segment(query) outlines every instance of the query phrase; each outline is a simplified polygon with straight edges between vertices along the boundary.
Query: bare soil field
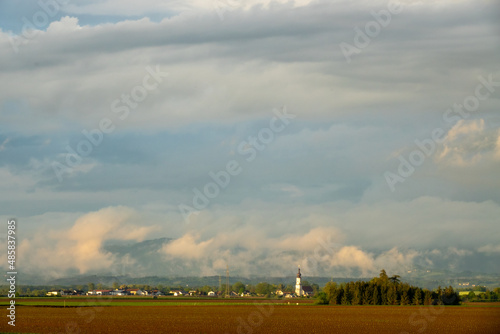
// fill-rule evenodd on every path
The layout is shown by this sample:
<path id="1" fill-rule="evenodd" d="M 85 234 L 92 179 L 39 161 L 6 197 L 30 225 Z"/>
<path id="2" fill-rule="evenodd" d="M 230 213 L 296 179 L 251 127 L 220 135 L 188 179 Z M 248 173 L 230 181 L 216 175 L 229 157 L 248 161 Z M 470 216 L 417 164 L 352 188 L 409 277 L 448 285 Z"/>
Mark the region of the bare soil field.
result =
<path id="1" fill-rule="evenodd" d="M 317 306 L 305 303 L 286 305 L 281 304 L 261 305 L 258 302 L 272 302 L 260 300 L 256 303 L 251 302 L 247 305 L 235 305 L 230 302 L 224 305 L 215 305 L 209 302 L 201 305 L 168 305 L 168 301 L 162 305 L 155 303 L 150 306 L 120 305 L 114 306 L 74 307 L 56 307 L 20 306 L 16 308 L 16 327 L 9 326 L 5 314 L 0 325 L 0 332 L 29 333 L 243 333 L 247 334 L 266 333 L 438 333 L 467 333 L 496 334 L 500 332 L 500 307 L 494 305 L 446 307 L 442 306 Z"/>

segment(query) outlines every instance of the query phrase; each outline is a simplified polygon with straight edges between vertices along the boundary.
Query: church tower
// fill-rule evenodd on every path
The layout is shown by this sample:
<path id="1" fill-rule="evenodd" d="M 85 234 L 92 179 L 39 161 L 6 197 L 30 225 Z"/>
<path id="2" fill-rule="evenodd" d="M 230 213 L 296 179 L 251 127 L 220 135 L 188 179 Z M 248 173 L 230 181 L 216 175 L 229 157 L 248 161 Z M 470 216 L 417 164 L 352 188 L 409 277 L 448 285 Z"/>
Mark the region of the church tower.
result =
<path id="1" fill-rule="evenodd" d="M 299 266 L 296 280 L 295 293 L 298 296 L 302 296 L 304 295 L 301 283 L 301 279 L 300 266 Z"/>

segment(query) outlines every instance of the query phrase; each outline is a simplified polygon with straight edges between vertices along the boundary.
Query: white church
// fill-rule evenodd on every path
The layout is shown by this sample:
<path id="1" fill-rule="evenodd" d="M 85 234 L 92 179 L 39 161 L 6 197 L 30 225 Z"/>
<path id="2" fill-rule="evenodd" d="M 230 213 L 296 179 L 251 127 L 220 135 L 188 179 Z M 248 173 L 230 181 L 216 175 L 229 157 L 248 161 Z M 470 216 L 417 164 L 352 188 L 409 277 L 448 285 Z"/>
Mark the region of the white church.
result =
<path id="1" fill-rule="evenodd" d="M 313 291 L 311 287 L 309 286 L 302 287 L 301 277 L 300 266 L 299 266 L 296 280 L 295 291 L 295 295 L 299 297 L 304 296 L 311 296 L 313 295 Z"/>

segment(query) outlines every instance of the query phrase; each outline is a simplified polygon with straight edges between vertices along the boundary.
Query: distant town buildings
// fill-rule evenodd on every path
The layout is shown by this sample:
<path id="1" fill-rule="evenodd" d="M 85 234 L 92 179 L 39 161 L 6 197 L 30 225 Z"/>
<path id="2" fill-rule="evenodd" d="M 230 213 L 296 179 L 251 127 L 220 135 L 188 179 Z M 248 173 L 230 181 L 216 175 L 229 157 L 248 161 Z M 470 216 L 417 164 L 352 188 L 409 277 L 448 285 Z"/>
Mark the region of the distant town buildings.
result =
<path id="1" fill-rule="evenodd" d="M 296 277 L 295 290 L 292 285 L 286 286 L 282 284 L 276 285 L 267 284 L 270 289 L 266 292 L 258 291 L 254 288 L 250 291 L 242 288 L 237 292 L 231 290 L 227 282 L 226 292 L 221 291 L 220 286 L 218 291 L 212 290 L 201 290 L 199 289 L 186 291 L 180 287 L 174 290 L 163 290 L 163 293 L 157 289 L 130 288 L 125 285 L 111 289 L 92 289 L 85 292 L 81 290 L 52 290 L 44 293 L 48 296 L 65 296 L 80 295 L 103 296 L 150 296 L 154 297 L 166 295 L 178 297 L 189 296 L 196 296 L 223 297 L 236 297 L 273 296 L 286 298 L 305 297 L 309 297 L 314 295 L 314 291 L 312 287 L 304 284 L 302 280 L 302 274 L 299 267 Z"/>
<path id="2" fill-rule="evenodd" d="M 85 292 L 80 290 L 72 289 L 74 290 L 66 290 L 62 289 L 64 290 L 52 290 L 46 293 L 46 296 L 69 296 L 73 295 L 77 296 L 81 295 L 85 295 Z"/>
<path id="3" fill-rule="evenodd" d="M 116 290 L 103 289 L 91 290 L 87 292 L 87 295 L 106 296 L 104 295 L 115 296 L 126 296 L 130 295 L 145 296 L 160 296 L 164 294 L 160 291 L 156 290 L 150 290 L 148 291 L 135 288 L 133 289 L 114 289 Z"/>

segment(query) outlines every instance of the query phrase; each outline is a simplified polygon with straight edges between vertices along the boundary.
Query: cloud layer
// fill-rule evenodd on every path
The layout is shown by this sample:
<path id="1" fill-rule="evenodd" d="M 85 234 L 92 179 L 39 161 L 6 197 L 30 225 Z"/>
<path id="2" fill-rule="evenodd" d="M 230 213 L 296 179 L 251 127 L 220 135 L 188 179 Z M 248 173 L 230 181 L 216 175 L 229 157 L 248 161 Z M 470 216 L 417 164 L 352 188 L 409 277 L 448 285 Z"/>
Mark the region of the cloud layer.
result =
<path id="1" fill-rule="evenodd" d="M 381 268 L 399 270 L 416 265 L 498 272 L 499 208 L 500 125 L 498 115 L 500 88 L 498 7 L 492 1 L 403 1 L 401 11 L 390 18 L 348 62 L 340 43 L 355 45 L 368 24 L 376 24 L 388 9 L 388 1 L 180 1 L 101 1 L 76 1 L 60 6 L 45 24 L 35 25 L 33 19 L 43 8 L 32 2 L 14 8 L 6 3 L 0 25 L 0 167 L 0 219 L 18 217 L 23 238 L 20 251 L 27 270 L 55 273 L 100 271 L 115 265 L 138 275 L 170 264 L 167 274 L 218 274 L 229 263 L 236 272 L 247 275 L 259 272 L 278 275 L 298 265 L 322 275 L 337 273 L 360 275 L 375 273 Z M 105 251 L 107 243 L 134 242 L 162 237 L 175 238 L 152 255 L 150 262 Z M 211 176 L 225 171 L 234 162 L 241 168 L 223 187 Z M 294 115 L 280 131 L 271 130 L 278 109 Z M 186 220 L 178 206 L 193 206 L 198 192 L 208 198 L 202 208 L 194 208 Z M 423 156 L 410 175 L 401 176 L 401 162 Z M 437 128 L 443 132 L 429 155 L 418 143 L 428 142 Z M 463 114 L 478 91 L 483 96 L 474 110 Z M 392 190 L 384 176 L 389 171 L 400 178 Z M 335 244 L 330 250 L 321 245 L 321 237 Z M 211 187 L 220 187 L 214 197 L 203 192 Z M 24 17 L 36 28 L 23 31 Z"/>

